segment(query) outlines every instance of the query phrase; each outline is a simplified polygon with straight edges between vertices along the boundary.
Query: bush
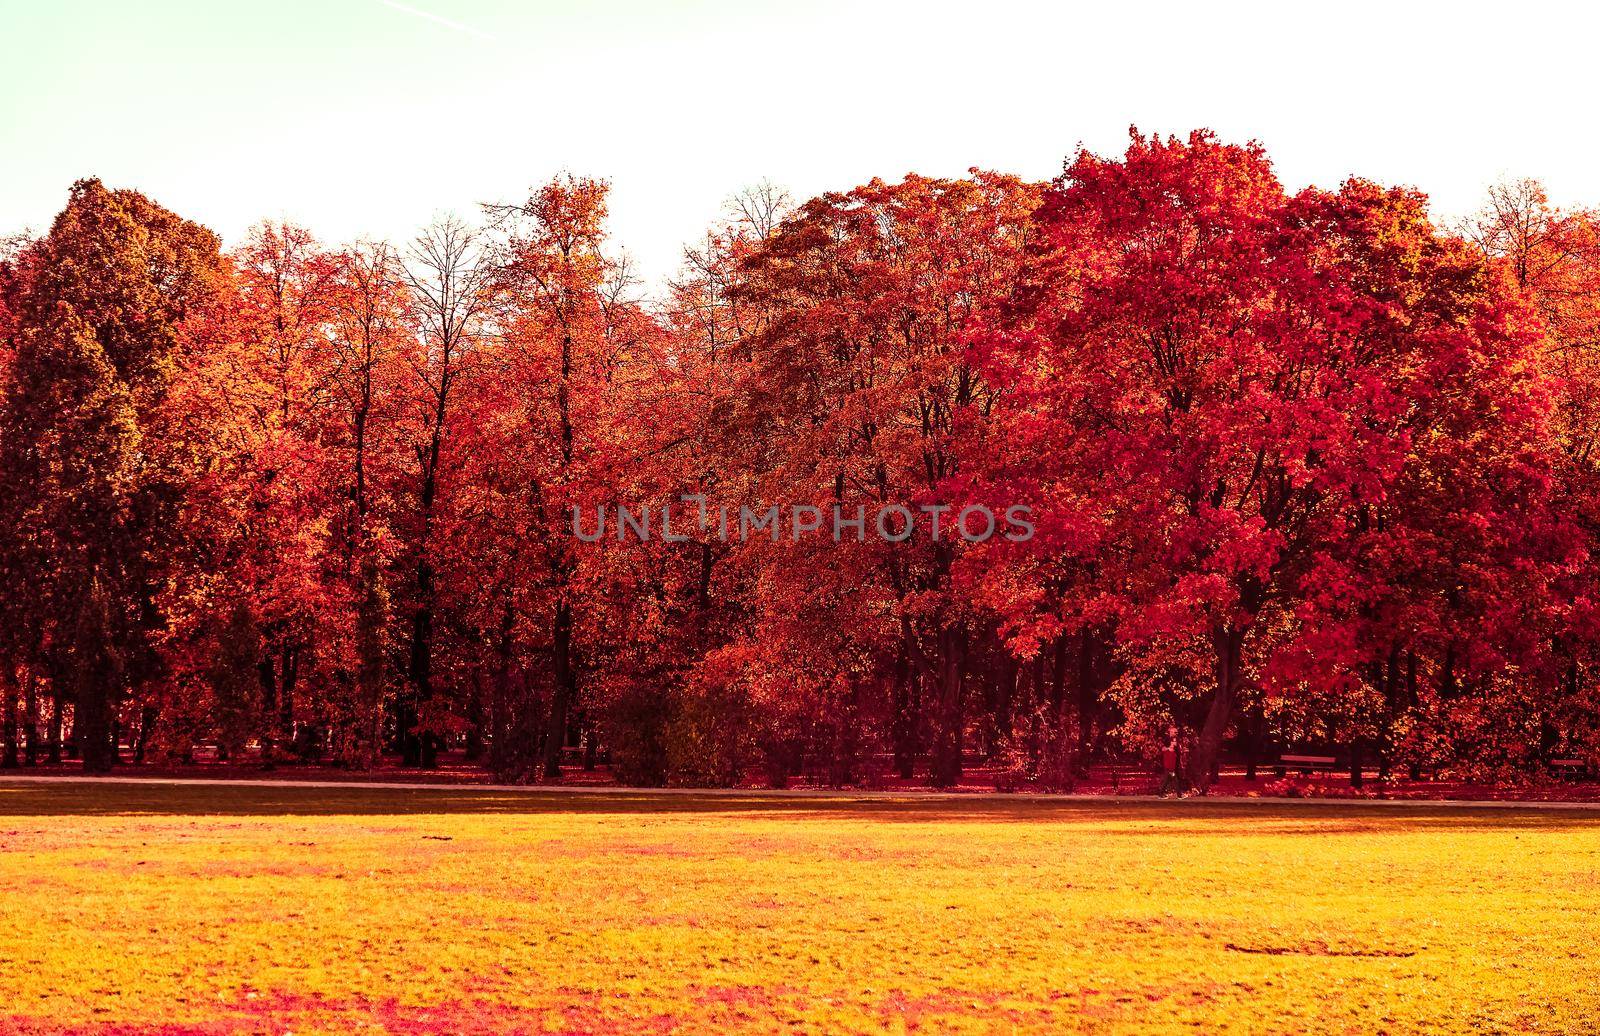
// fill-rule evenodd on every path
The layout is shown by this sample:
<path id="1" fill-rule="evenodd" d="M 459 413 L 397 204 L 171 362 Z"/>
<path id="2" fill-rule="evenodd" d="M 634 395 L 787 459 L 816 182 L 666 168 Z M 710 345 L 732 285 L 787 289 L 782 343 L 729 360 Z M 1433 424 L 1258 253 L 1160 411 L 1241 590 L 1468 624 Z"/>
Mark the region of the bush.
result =
<path id="1" fill-rule="evenodd" d="M 667 731 L 673 715 L 672 703 L 665 693 L 635 685 L 623 691 L 609 703 L 604 715 L 605 743 L 609 748 L 613 776 L 622 785 L 641 787 L 659 787 L 667 785 L 669 770 Z"/>
<path id="2" fill-rule="evenodd" d="M 689 787 L 734 787 L 741 781 L 754 753 L 751 741 L 749 701 L 740 689 L 728 686 L 692 683 L 679 694 L 677 708 L 665 726 L 665 748 L 667 773 L 672 784 Z"/>

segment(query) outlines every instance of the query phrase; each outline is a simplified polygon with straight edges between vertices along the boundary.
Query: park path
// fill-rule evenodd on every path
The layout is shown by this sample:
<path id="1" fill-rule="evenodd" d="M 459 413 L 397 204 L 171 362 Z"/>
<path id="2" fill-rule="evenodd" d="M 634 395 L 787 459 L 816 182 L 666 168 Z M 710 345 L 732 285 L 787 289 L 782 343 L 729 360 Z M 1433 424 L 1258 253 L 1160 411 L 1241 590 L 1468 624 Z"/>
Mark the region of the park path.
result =
<path id="1" fill-rule="evenodd" d="M 537 796 L 705 797 L 796 798 L 895 801 L 949 801 L 982 802 L 987 800 L 1098 803 L 1186 803 L 1212 805 L 1259 805 L 1316 807 L 1361 807 L 1497 809 L 1600 812 L 1600 801 L 1535 801 L 1459 799 L 1302 798 L 1224 795 L 1175 799 L 1149 795 L 1108 795 L 1104 794 L 901 791 L 794 789 L 627 788 L 607 785 L 534 785 L 272 779 L 0 774 L 0 785 L 22 783 L 53 784 L 107 784 L 338 789 L 342 791 L 383 790 L 472 793 L 479 792 L 516 793 Z"/>

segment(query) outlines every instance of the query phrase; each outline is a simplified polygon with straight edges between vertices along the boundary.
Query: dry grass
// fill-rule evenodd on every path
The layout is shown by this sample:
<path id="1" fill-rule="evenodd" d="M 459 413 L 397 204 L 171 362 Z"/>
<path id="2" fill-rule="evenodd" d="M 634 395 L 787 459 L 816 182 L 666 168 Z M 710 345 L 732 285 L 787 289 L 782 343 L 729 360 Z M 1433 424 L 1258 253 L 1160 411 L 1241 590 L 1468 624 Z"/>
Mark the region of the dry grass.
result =
<path id="1" fill-rule="evenodd" d="M 1600 1014 L 1600 814 L 1406 807 L 879 800 L 418 791 L 0 784 L 0 1033 L 99 1033 L 687 1031 L 1448 1032 L 1593 1031 Z"/>

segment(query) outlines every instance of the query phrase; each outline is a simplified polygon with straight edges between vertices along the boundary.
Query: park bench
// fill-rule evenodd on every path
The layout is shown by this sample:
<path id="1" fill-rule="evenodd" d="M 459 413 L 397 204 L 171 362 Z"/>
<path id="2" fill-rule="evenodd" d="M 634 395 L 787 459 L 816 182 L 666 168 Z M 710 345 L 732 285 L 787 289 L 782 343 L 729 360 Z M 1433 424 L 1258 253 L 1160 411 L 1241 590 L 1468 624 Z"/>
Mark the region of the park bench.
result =
<path id="1" fill-rule="evenodd" d="M 1285 754 L 1279 757 L 1279 765 L 1281 769 L 1295 769 L 1308 776 L 1313 770 L 1331 770 L 1336 767 L 1337 761 L 1335 757 L 1329 756 Z"/>
<path id="2" fill-rule="evenodd" d="M 1549 764 L 1552 771 L 1562 776 L 1573 777 L 1584 777 L 1588 771 L 1588 765 L 1584 760 L 1576 758 L 1560 758 L 1558 759 L 1551 759 Z"/>

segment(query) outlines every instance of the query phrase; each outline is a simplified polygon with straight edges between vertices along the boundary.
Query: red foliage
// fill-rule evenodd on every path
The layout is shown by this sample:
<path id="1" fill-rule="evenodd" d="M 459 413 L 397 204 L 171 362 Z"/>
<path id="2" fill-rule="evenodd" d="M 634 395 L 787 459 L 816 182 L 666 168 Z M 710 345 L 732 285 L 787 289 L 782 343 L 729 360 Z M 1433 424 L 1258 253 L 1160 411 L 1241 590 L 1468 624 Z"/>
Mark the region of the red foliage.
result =
<path id="1" fill-rule="evenodd" d="M 486 214 L 484 228 L 442 219 L 403 251 L 375 243 L 328 250 L 300 227 L 264 224 L 228 256 L 211 235 L 136 194 L 81 183 L 50 234 L 0 255 L 4 612 L 5 741 L 31 758 L 72 736 L 100 766 L 117 740 L 180 760 L 207 743 L 228 756 L 373 766 L 387 749 L 422 767 L 454 745 L 507 779 L 557 779 L 572 755 L 638 783 L 877 782 L 886 769 L 956 786 L 966 765 L 995 766 L 1020 786 L 1070 787 L 1094 760 L 1151 758 L 1176 726 L 1190 783 L 1205 788 L 1225 749 L 1251 761 L 1295 744 L 1379 763 L 1502 778 L 1600 754 L 1591 543 L 1600 524 L 1594 450 L 1600 250 L 1593 213 L 1555 209 L 1533 183 L 1503 185 L 1463 238 L 1432 225 L 1422 195 L 1354 179 L 1335 190 L 1284 191 L 1263 151 L 1197 132 L 1184 139 L 1134 136 L 1120 158 L 1078 153 L 1050 186 L 993 173 L 873 183 L 790 207 L 770 186 L 744 193 L 657 304 L 642 300 L 607 236 L 605 183 L 564 176 Z M 952 535 L 983 512 L 1000 516 L 999 536 Z M 912 517 L 906 539 L 878 534 L 884 509 Z M 738 530 L 777 507 L 777 525 L 743 537 Z M 648 512 L 647 542 L 618 530 Z"/>

